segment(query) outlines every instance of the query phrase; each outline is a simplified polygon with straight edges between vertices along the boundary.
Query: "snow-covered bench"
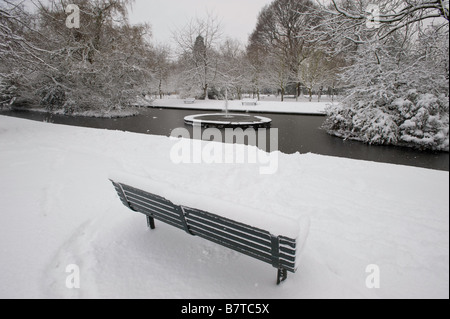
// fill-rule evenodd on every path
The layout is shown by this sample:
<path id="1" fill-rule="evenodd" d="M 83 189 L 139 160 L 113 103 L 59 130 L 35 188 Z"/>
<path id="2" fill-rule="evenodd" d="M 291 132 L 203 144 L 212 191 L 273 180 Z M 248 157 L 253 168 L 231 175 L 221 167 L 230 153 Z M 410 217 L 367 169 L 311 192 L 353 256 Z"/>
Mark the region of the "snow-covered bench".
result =
<path id="1" fill-rule="evenodd" d="M 270 264 L 277 269 L 277 285 L 287 279 L 287 271 L 295 273 L 297 269 L 298 257 L 305 241 L 309 227 L 297 220 L 285 218 L 279 215 L 271 216 L 259 211 L 215 199 L 208 198 L 202 195 L 188 193 L 184 191 L 174 189 L 173 185 L 167 185 L 139 177 L 120 174 L 109 176 L 123 204 L 131 210 L 144 214 L 149 228 L 155 229 L 155 219 L 180 229 L 191 235 L 201 237 L 208 240 Z M 214 213 L 206 211 L 214 209 Z M 180 204 L 183 200 L 187 205 Z"/>
<path id="2" fill-rule="evenodd" d="M 185 104 L 194 104 L 196 100 L 195 98 L 186 98 L 184 101 Z"/>
<path id="3" fill-rule="evenodd" d="M 246 98 L 242 100 L 242 104 L 243 106 L 250 105 L 256 106 L 257 104 L 257 99 L 254 99 Z"/>

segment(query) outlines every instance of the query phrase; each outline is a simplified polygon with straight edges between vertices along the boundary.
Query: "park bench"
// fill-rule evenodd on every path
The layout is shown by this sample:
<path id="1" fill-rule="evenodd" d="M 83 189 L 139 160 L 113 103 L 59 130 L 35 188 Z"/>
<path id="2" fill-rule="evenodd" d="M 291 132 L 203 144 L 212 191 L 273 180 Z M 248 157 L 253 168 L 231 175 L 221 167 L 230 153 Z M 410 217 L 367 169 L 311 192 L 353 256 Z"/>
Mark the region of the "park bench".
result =
<path id="1" fill-rule="evenodd" d="M 185 104 L 194 104 L 196 100 L 195 98 L 186 98 L 184 101 Z"/>
<path id="2" fill-rule="evenodd" d="M 299 235 L 295 239 L 287 236 L 274 235 L 269 231 L 248 225 L 201 209 L 175 204 L 171 201 L 159 195 L 128 185 L 130 182 L 119 182 L 117 177 L 109 177 L 122 203 L 131 210 L 145 215 L 147 219 L 147 224 L 150 229 L 155 229 L 155 219 L 180 229 L 191 235 L 200 237 L 270 264 L 277 269 L 277 285 L 287 279 L 287 272 L 295 273 L 297 267 L 298 255 L 304 242 Z M 304 239 L 307 229 L 302 229 Z M 239 213 L 245 214 L 245 210 Z"/>
<path id="3" fill-rule="evenodd" d="M 251 105 L 256 106 L 257 104 L 257 99 L 249 99 L 247 98 L 242 100 L 242 105 L 244 106 L 248 105 L 246 106 Z"/>

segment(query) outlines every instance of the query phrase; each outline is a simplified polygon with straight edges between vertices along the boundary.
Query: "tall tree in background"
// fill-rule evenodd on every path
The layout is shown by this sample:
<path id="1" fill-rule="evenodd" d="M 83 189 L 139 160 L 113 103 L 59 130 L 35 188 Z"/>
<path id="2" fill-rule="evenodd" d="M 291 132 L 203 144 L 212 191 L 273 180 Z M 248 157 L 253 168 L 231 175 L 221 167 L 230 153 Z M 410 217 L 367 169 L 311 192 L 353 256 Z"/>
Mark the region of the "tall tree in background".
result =
<path id="1" fill-rule="evenodd" d="M 14 6 L 7 0 L 9 6 L 1 11 L 1 31 L 0 36 L 4 36 L 9 47 L 1 51 L 10 53 L 0 55 L 8 58 L 16 69 L 21 66 L 27 69 L 27 98 L 32 104 L 39 103 L 51 111 L 61 111 L 66 113 L 90 111 L 105 111 L 122 108 L 132 104 L 141 91 L 145 90 L 152 76 L 151 72 L 154 61 L 152 48 L 149 43 L 151 29 L 146 25 L 131 26 L 127 19 L 127 8 L 133 2 L 129 0 L 52 0 L 44 2 L 36 0 L 30 1 L 36 8 L 35 13 L 30 13 L 20 6 Z M 80 9 L 80 28 L 67 28 L 66 23 L 66 9 L 69 4 L 76 4 Z M 18 28 L 4 27 L 6 19 L 16 24 Z M 8 74 L 14 74 L 9 69 Z"/>
<path id="2" fill-rule="evenodd" d="M 229 97 L 228 92 L 230 92 L 234 98 L 235 97 L 240 100 L 242 97 L 242 91 L 244 86 L 248 83 L 247 70 L 247 63 L 244 50 L 238 40 L 227 39 L 219 47 L 218 83 L 218 84 L 225 89 L 226 99 Z"/>
<path id="3" fill-rule="evenodd" d="M 221 26 L 218 18 L 210 13 L 208 13 L 205 19 L 198 18 L 189 22 L 185 27 L 173 33 L 174 40 L 177 44 L 179 52 L 179 61 L 183 70 L 182 81 L 187 88 L 188 94 L 197 94 L 196 90 L 201 89 L 203 99 L 208 99 L 209 93 L 209 89 L 215 81 L 217 74 L 218 58 L 216 47 L 221 37 Z"/>
<path id="4" fill-rule="evenodd" d="M 309 0 L 276 0 L 264 8 L 259 15 L 255 29 L 250 37 L 250 41 L 249 48 L 264 48 L 275 69 L 272 74 L 279 76 L 277 80 L 281 94 L 282 101 L 285 89 L 288 82 L 295 83 L 295 94 L 297 98 L 300 94 L 301 76 L 302 72 L 301 70 L 302 64 L 311 54 L 315 52 L 313 43 L 309 41 L 309 27 L 318 24 L 320 20 L 317 15 L 310 14 L 315 7 L 313 2 Z"/>
<path id="5" fill-rule="evenodd" d="M 105 109 L 111 109 L 122 108 L 132 103 L 141 88 L 142 84 L 149 80 L 149 54 L 150 50 L 148 41 L 149 29 L 146 25 L 132 26 L 127 22 L 127 6 L 132 2 L 127 0 L 94 0 L 60 1 L 52 0 L 49 5 L 39 4 L 39 17 L 42 31 L 51 36 L 47 46 L 58 53 L 51 57 L 51 63 L 57 66 L 57 71 L 44 70 L 43 74 L 45 81 L 40 89 L 41 103 L 50 108 L 62 108 L 66 112 L 80 111 L 98 108 Z M 79 29 L 71 29 L 64 27 L 67 15 L 65 9 L 69 3 L 75 3 L 82 11 Z"/>
<path id="6" fill-rule="evenodd" d="M 246 49 L 246 55 L 250 78 L 250 85 L 254 96 L 256 96 L 259 102 L 261 90 L 264 88 L 264 77 L 266 69 L 265 68 L 265 61 L 268 54 L 263 45 L 261 45 L 257 38 L 258 37 L 257 33 L 253 32 L 249 39 L 249 43 Z"/>
<path id="7" fill-rule="evenodd" d="M 54 52 L 46 50 L 43 45 L 48 38 L 38 30 L 36 17 L 28 12 L 26 10 L 22 2 L 18 3 L 14 1 L 5 0 L 0 3 L 0 105 L 12 104 L 19 98 L 25 98 L 32 89 L 29 85 L 30 78 L 36 69 L 46 68 L 55 69 L 44 60 Z"/>
<path id="8" fill-rule="evenodd" d="M 153 84 L 157 89 L 157 94 L 161 100 L 167 90 L 165 90 L 164 87 L 167 87 L 167 83 L 170 76 L 170 73 L 172 69 L 172 64 L 170 61 L 170 47 L 166 45 L 157 45 L 154 49 L 154 58 L 153 69 L 154 79 Z"/>

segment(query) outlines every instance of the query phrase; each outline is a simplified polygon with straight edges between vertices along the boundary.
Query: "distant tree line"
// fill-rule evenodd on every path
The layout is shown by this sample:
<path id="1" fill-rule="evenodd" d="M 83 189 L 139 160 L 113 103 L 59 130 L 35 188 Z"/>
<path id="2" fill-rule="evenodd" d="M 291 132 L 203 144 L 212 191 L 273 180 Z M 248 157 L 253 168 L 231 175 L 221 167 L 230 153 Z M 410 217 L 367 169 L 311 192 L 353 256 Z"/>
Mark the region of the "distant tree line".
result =
<path id="1" fill-rule="evenodd" d="M 192 95 L 202 98 L 223 98 L 225 92 L 231 93 L 231 97 L 241 98 L 243 93 L 250 94 L 259 99 L 262 93 L 276 93 L 283 102 L 285 95 L 293 95 L 297 99 L 306 92 L 312 100 L 313 92 L 319 95 L 336 93 L 339 85 L 337 78 L 340 69 L 345 63 L 341 55 L 330 56 L 311 36 L 311 29 L 321 23 L 321 18 L 314 13 L 318 8 L 311 0 L 276 0 L 261 10 L 257 23 L 246 47 L 235 40 L 223 37 L 218 19 L 210 14 L 204 19 L 195 19 L 174 34 L 178 50 L 178 65 L 182 80 L 178 88 L 186 95 Z"/>

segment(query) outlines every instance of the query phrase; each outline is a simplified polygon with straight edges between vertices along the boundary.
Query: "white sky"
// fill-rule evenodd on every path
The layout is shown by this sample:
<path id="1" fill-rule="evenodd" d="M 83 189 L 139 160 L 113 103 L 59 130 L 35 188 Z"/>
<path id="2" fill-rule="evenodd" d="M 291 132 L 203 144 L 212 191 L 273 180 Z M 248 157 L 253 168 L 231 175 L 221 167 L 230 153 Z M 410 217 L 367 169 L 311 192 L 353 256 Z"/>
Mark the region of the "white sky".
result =
<path id="1" fill-rule="evenodd" d="M 263 6 L 272 2 L 272 0 L 135 0 L 132 10 L 129 11 L 130 23 L 150 23 L 152 30 L 154 42 L 161 43 L 172 44 L 172 31 L 183 26 L 192 19 L 196 17 L 205 17 L 207 12 L 213 12 L 222 22 L 224 36 L 240 40 L 243 44 L 247 43 L 248 37 L 256 25 L 257 17 Z"/>

